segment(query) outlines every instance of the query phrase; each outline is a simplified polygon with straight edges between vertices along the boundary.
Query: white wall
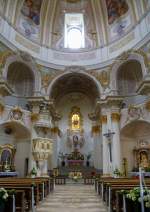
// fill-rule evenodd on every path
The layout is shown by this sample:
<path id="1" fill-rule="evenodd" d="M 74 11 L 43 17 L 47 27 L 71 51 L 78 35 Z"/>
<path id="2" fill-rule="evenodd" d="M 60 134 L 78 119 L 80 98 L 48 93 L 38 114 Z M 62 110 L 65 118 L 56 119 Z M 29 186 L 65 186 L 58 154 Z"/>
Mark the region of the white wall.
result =
<path id="1" fill-rule="evenodd" d="M 29 141 L 25 139 L 19 139 L 21 140 L 16 140 L 16 144 L 17 152 L 16 150 L 15 161 L 16 171 L 20 172 L 19 173 L 19 176 L 22 177 L 24 176 L 25 172 L 25 159 L 28 158 L 29 158 L 30 150 L 30 141 Z"/>

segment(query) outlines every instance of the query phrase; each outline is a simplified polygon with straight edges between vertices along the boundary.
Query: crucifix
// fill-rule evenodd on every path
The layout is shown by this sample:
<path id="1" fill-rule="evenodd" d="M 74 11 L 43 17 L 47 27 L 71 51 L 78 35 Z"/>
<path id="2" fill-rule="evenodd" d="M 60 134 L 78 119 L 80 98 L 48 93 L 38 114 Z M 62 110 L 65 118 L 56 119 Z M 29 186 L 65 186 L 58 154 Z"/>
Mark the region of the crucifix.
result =
<path id="1" fill-rule="evenodd" d="M 110 162 L 112 162 L 112 149 L 111 145 L 112 137 L 115 133 L 116 132 L 110 132 L 112 131 L 108 129 L 108 133 L 103 134 L 108 140 L 108 145 L 110 158 Z"/>

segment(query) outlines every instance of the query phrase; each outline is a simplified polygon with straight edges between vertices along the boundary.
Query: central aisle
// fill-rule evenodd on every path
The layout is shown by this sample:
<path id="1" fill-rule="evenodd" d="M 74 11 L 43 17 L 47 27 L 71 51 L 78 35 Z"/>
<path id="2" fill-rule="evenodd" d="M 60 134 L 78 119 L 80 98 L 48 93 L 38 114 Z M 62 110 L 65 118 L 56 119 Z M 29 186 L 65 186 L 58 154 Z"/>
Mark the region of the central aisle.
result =
<path id="1" fill-rule="evenodd" d="M 66 185 L 57 185 L 53 193 L 49 195 L 49 197 L 38 207 L 37 212 L 105 212 L 107 211 L 101 200 L 97 194 L 95 193 L 94 186 L 89 185 L 75 184 L 68 184 Z"/>

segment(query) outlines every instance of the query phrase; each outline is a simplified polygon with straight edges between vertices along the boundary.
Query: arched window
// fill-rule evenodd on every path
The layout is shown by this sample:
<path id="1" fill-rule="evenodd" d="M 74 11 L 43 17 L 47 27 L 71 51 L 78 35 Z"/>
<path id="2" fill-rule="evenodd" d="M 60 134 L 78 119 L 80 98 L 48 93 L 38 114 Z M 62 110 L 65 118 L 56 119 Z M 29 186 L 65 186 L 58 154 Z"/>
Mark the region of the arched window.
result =
<path id="1" fill-rule="evenodd" d="M 77 49 L 82 47 L 82 34 L 80 30 L 80 29 L 74 27 L 69 30 L 68 31 L 68 48 L 70 48 Z"/>
<path id="2" fill-rule="evenodd" d="M 84 25 L 83 14 L 81 13 L 68 13 L 66 14 L 65 15 L 65 31 L 64 44 L 65 48 L 69 48 L 74 49 L 84 48 L 85 46 L 84 29 Z"/>

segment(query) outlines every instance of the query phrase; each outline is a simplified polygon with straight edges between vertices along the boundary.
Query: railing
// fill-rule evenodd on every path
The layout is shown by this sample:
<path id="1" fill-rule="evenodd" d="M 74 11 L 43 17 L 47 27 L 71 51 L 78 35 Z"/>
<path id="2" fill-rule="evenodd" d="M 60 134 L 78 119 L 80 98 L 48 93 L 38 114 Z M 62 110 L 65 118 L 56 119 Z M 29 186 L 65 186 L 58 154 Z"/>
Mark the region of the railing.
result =
<path id="1" fill-rule="evenodd" d="M 95 179 L 92 177 L 84 177 L 84 184 L 87 185 L 94 185 Z"/>
<path id="2" fill-rule="evenodd" d="M 66 184 L 66 177 L 62 176 L 59 176 L 55 178 L 55 184 L 58 185 L 62 185 Z"/>

